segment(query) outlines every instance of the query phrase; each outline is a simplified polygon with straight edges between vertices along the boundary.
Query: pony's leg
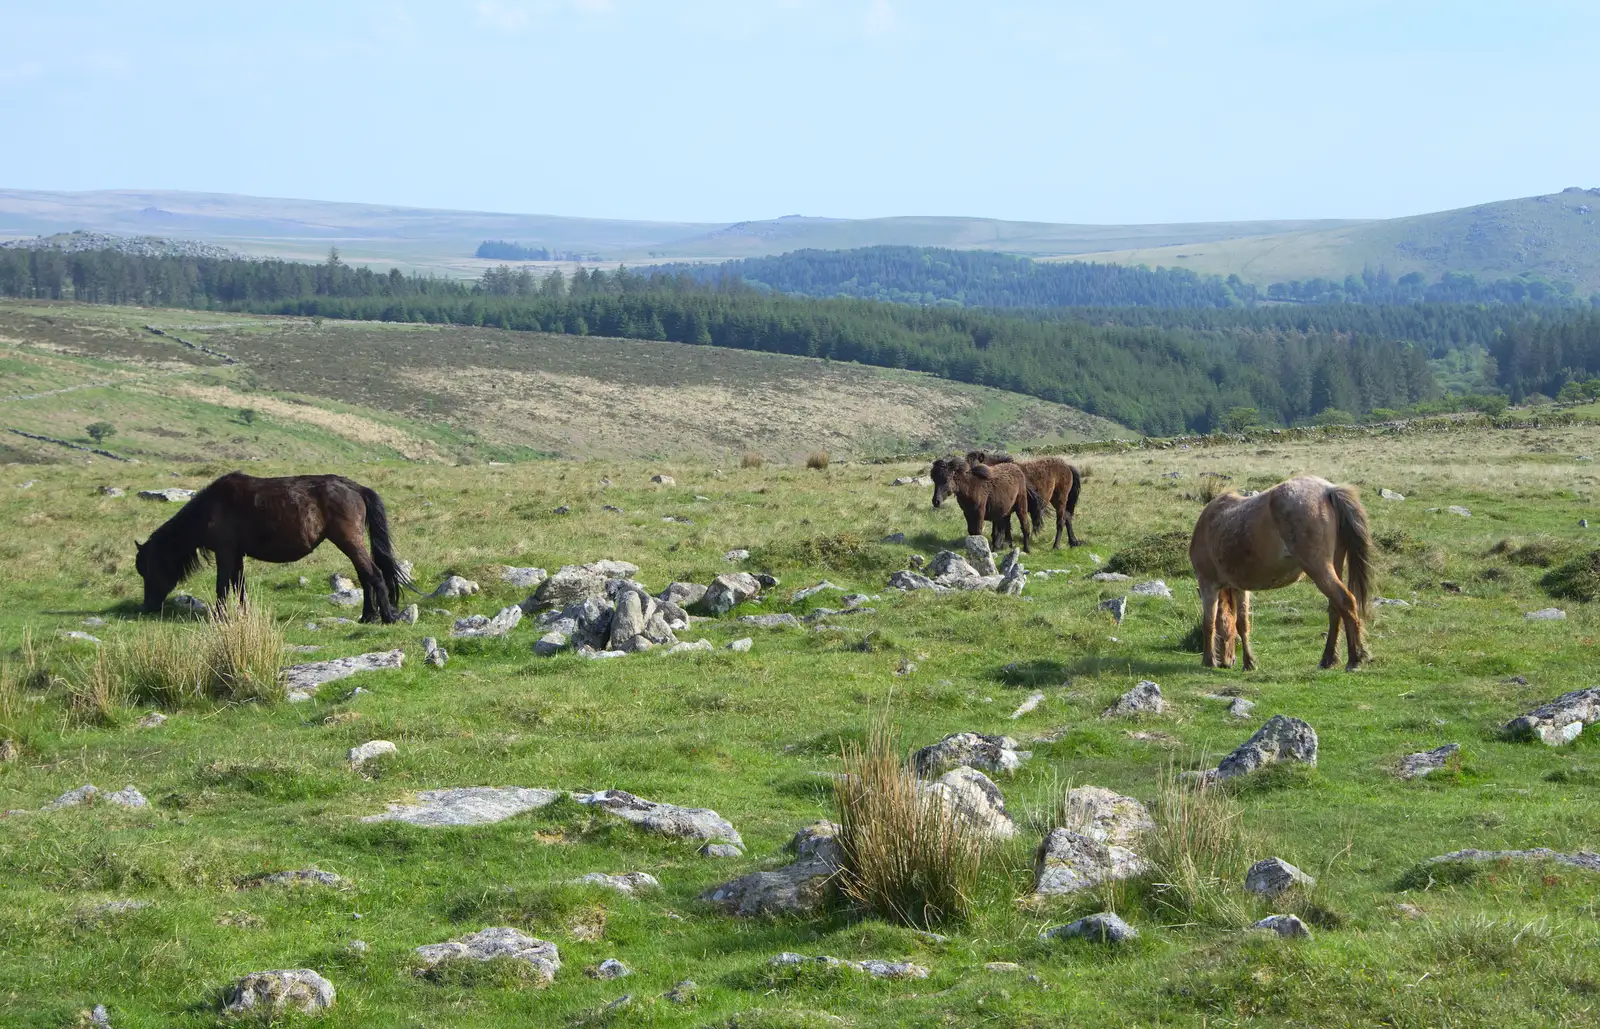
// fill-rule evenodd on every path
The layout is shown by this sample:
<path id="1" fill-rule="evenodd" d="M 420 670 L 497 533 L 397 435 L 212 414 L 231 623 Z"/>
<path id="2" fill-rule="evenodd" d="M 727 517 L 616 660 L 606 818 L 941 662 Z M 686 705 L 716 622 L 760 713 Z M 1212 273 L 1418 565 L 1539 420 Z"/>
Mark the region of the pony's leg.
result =
<path id="1" fill-rule="evenodd" d="M 227 550 L 219 550 L 214 553 L 216 568 L 216 583 L 218 610 L 225 612 L 230 592 L 236 595 L 238 606 L 242 609 L 245 602 L 243 568 L 243 556 Z"/>
<path id="2" fill-rule="evenodd" d="M 1318 588 L 1328 599 L 1329 625 L 1326 644 L 1319 666 L 1324 669 L 1331 668 L 1336 662 L 1338 637 L 1341 624 L 1345 627 L 1347 634 L 1355 634 L 1349 639 L 1350 653 L 1350 662 L 1346 667 L 1352 670 L 1359 664 L 1360 632 L 1358 616 L 1354 598 L 1342 582 L 1331 563 L 1315 570 L 1311 577 Z"/>
<path id="3" fill-rule="evenodd" d="M 1347 643 L 1347 671 L 1353 671 L 1368 659 L 1360 608 L 1351 593 L 1349 604 L 1342 613 Z M 1333 564 L 1336 574 L 1346 570 L 1347 551 L 1343 546 L 1337 547 Z"/>
<path id="4" fill-rule="evenodd" d="M 1022 550 L 1026 553 L 1031 553 L 1031 544 L 1032 534 L 1037 528 L 1032 522 L 1028 509 L 1026 493 L 1017 507 L 1017 515 L 1022 537 Z"/>
<path id="5" fill-rule="evenodd" d="M 1222 591 L 1219 597 L 1219 605 L 1218 632 L 1221 655 L 1220 666 L 1232 669 L 1236 658 L 1236 645 L 1239 591 L 1231 587 Z"/>
<path id="6" fill-rule="evenodd" d="M 370 623 L 380 619 L 386 623 L 395 621 L 396 617 L 388 600 L 386 581 L 372 560 L 366 548 L 358 541 L 331 540 L 352 563 L 363 591 L 363 611 L 360 622 Z"/>
<path id="7" fill-rule="evenodd" d="M 1245 590 L 1236 590 L 1236 620 L 1244 671 L 1251 671 L 1257 668 L 1250 643 L 1250 592 Z"/>
<path id="8" fill-rule="evenodd" d="M 1216 635 L 1218 618 L 1218 603 L 1220 591 L 1215 587 L 1203 581 L 1199 585 L 1202 615 L 1200 635 L 1203 650 L 1202 655 L 1202 665 L 1207 668 L 1216 667 L 1217 659 Z"/>

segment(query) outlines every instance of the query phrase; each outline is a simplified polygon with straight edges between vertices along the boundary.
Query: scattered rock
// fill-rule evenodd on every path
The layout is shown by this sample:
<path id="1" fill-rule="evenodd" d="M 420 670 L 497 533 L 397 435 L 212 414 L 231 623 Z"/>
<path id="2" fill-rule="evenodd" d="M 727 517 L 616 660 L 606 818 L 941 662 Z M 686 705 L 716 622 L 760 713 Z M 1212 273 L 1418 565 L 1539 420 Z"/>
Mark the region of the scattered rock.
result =
<path id="1" fill-rule="evenodd" d="M 1247 872 L 1243 885 L 1247 892 L 1270 898 L 1276 897 L 1296 886 L 1314 886 L 1316 880 L 1293 865 L 1275 856 L 1256 862 Z"/>
<path id="2" fill-rule="evenodd" d="M 981 573 L 965 557 L 949 550 L 942 550 L 927 564 L 926 573 L 937 580 L 955 580 L 976 578 Z"/>
<path id="3" fill-rule="evenodd" d="M 825 580 L 812 586 L 795 591 L 791 598 L 791 603 L 798 603 L 813 596 L 825 591 L 832 591 L 843 592 L 842 588 Z"/>
<path id="4" fill-rule="evenodd" d="M 79 911 L 80 915 L 85 918 L 95 918 L 118 915 L 151 907 L 151 902 L 146 900 L 130 899 L 118 899 L 85 906 Z"/>
<path id="5" fill-rule="evenodd" d="M 965 538 L 964 545 L 968 563 L 979 575 L 986 576 L 999 574 L 988 540 L 983 535 L 969 535 Z"/>
<path id="6" fill-rule="evenodd" d="M 672 582 L 656 598 L 665 603 L 672 603 L 681 608 L 687 608 L 695 605 L 704 597 L 708 588 L 700 584 L 684 582 Z"/>
<path id="7" fill-rule="evenodd" d="M 366 761 L 382 756 L 397 753 L 397 747 L 393 742 L 385 740 L 373 740 L 349 749 L 347 757 L 352 766 L 359 767 Z"/>
<path id="8" fill-rule="evenodd" d="M 684 1004 L 696 1002 L 698 995 L 698 987 L 694 980 L 684 980 L 677 983 L 673 988 L 662 995 L 662 999 L 675 1004 Z"/>
<path id="9" fill-rule="evenodd" d="M 1091 580 L 1098 582 L 1122 582 L 1131 581 L 1131 576 L 1125 574 L 1112 572 L 1098 572 L 1091 575 Z"/>
<path id="10" fill-rule="evenodd" d="M 1513 738 L 1535 738 L 1549 745 L 1563 745 L 1577 738 L 1586 726 L 1600 720 L 1600 686 L 1565 693 L 1504 725 L 1504 734 Z"/>
<path id="11" fill-rule="evenodd" d="M 1375 605 L 1380 607 L 1391 606 L 1405 608 L 1410 608 L 1409 602 L 1401 599 L 1379 597 L 1374 600 Z"/>
<path id="12" fill-rule="evenodd" d="M 334 985 L 312 969 L 285 969 L 250 973 L 233 982 L 223 995 L 223 1013 L 229 1015 L 251 1015 L 270 1017 L 291 1013 L 314 1013 L 332 1008 L 336 998 Z"/>
<path id="13" fill-rule="evenodd" d="M 425 663 L 432 667 L 439 668 L 444 668 L 448 660 L 448 652 L 443 648 L 439 646 L 437 640 L 432 637 L 427 637 L 422 640 Z"/>
<path id="14" fill-rule="evenodd" d="M 1451 505 L 1446 508 L 1447 513 L 1461 517 L 1470 518 L 1472 513 L 1469 509 L 1463 506 L 1455 505 Z"/>
<path id="15" fill-rule="evenodd" d="M 1069 924 L 1040 934 L 1040 939 L 1047 942 L 1053 939 L 1082 939 L 1114 945 L 1130 942 L 1138 937 L 1137 930 L 1113 913 L 1103 912 L 1085 917 Z"/>
<path id="16" fill-rule="evenodd" d="M 1487 851 L 1469 848 L 1426 859 L 1424 865 L 1443 864 L 1493 863 L 1520 861 L 1536 862 L 1545 861 L 1572 866 L 1591 871 L 1600 871 L 1600 854 L 1587 851 L 1568 853 L 1557 852 L 1547 848 Z"/>
<path id="17" fill-rule="evenodd" d="M 1145 806 L 1135 798 L 1118 794 L 1111 790 L 1095 786 L 1084 786 L 1072 789 L 1066 795 L 1064 807 L 1065 827 L 1100 842 L 1121 846 L 1132 846 L 1145 833 L 1154 828 L 1154 822 Z"/>
<path id="18" fill-rule="evenodd" d="M 890 485 L 896 487 L 905 486 L 927 486 L 932 484 L 931 479 L 924 476 L 904 476 L 895 478 Z"/>
<path id="19" fill-rule="evenodd" d="M 1460 752 L 1460 744 L 1450 743 L 1426 752 L 1414 753 L 1402 758 L 1396 773 L 1399 778 L 1406 780 L 1427 776 L 1432 772 L 1443 768 L 1452 757 Z"/>
<path id="20" fill-rule="evenodd" d="M 651 477 L 651 482 L 656 484 L 668 486 L 676 486 L 676 481 L 672 476 L 664 474 L 657 474 Z"/>
<path id="21" fill-rule="evenodd" d="M 910 591 L 927 589 L 936 591 L 943 589 L 926 576 L 910 570 L 901 570 L 892 574 L 886 585 L 890 588 Z"/>
<path id="22" fill-rule="evenodd" d="M 734 858 L 743 856 L 744 852 L 742 848 L 733 844 L 723 843 L 707 843 L 698 850 L 698 856 L 715 859 Z"/>
<path id="23" fill-rule="evenodd" d="M 502 569 L 501 580 L 519 589 L 535 587 L 548 578 L 548 573 L 545 569 L 536 567 L 521 567 L 507 566 Z"/>
<path id="24" fill-rule="evenodd" d="M 442 599 L 457 598 L 476 594 L 481 590 L 477 583 L 457 575 L 449 575 L 429 596 L 433 598 Z"/>
<path id="25" fill-rule="evenodd" d="M 605 599 L 607 579 L 630 578 L 639 571 L 633 563 L 610 560 L 601 560 L 582 565 L 566 565 L 541 582 L 532 596 L 523 603 L 524 611 L 530 614 L 543 607 L 568 608 L 592 598 Z"/>
<path id="26" fill-rule="evenodd" d="M 732 825 L 715 811 L 708 809 L 690 808 L 647 800 L 621 790 L 610 789 L 588 794 L 573 794 L 576 802 L 608 812 L 651 832 L 670 837 L 720 841 L 742 846 L 742 839 Z"/>
<path id="27" fill-rule="evenodd" d="M 762 588 L 767 589 L 775 588 L 781 585 L 780 580 L 768 573 L 755 573 L 755 577 Z"/>
<path id="28" fill-rule="evenodd" d="M 654 890 L 660 888 L 660 883 L 654 876 L 644 872 L 630 872 L 617 875 L 597 872 L 587 874 L 571 881 L 578 884 L 591 884 L 612 889 L 632 897 L 638 890 Z"/>
<path id="29" fill-rule="evenodd" d="M 1275 914 L 1267 917 L 1253 924 L 1252 929 L 1270 930 L 1281 937 L 1310 939 L 1312 935 L 1309 929 L 1299 917 L 1292 914 Z"/>
<path id="30" fill-rule="evenodd" d="M 430 966 L 446 961 L 457 960 L 486 961 L 503 958 L 526 962 L 546 985 L 553 980 L 561 965 L 558 950 L 554 943 L 533 938 L 511 927 L 492 927 L 448 942 L 417 947 L 415 952 L 424 963 Z"/>
<path id="31" fill-rule="evenodd" d="M 951 769 L 965 766 L 993 774 L 1013 774 L 1032 752 L 1016 750 L 1017 742 L 1010 737 L 971 732 L 961 732 L 949 735 L 939 742 L 920 748 L 913 757 L 915 772 L 921 778 L 931 778 Z"/>
<path id="32" fill-rule="evenodd" d="M 731 651 L 743 653 L 751 651 L 754 639 L 747 637 L 731 641 L 725 648 Z"/>
<path id="33" fill-rule="evenodd" d="M 86 642 L 98 645 L 102 642 L 98 638 L 86 632 L 78 630 L 61 631 L 59 634 L 61 638 L 81 642 Z"/>
<path id="34" fill-rule="evenodd" d="M 366 953 L 370 950 L 370 946 L 363 940 L 355 939 L 346 944 L 345 951 L 350 954 L 355 955 L 361 955 Z"/>
<path id="35" fill-rule="evenodd" d="M 715 651 L 715 647 L 709 640 L 702 638 L 693 642 L 681 641 L 668 648 L 667 654 L 677 654 L 693 652 Z"/>
<path id="36" fill-rule="evenodd" d="M 327 600 L 335 605 L 349 607 L 364 606 L 364 591 L 358 587 L 353 589 L 337 591 L 328 595 Z"/>
<path id="37" fill-rule="evenodd" d="M 329 588 L 336 593 L 348 592 L 358 589 L 357 583 L 344 574 L 334 573 L 329 575 Z"/>
<path id="38" fill-rule="evenodd" d="M 557 515 L 566 515 L 570 514 L 570 506 L 563 504 L 552 509 L 552 514 Z"/>
<path id="39" fill-rule="evenodd" d="M 985 963 L 984 968 L 986 971 L 1005 974 L 1013 974 L 1020 973 L 1024 970 L 1021 965 L 1016 963 L 995 961 Z"/>
<path id="40" fill-rule="evenodd" d="M 585 974 L 591 978 L 609 980 L 623 978 L 631 975 L 633 971 L 617 958 L 608 958 L 596 966 L 585 969 Z"/>
<path id="41" fill-rule="evenodd" d="M 419 605 L 413 603 L 408 605 L 399 612 L 398 618 L 398 622 L 402 624 L 414 625 L 418 622 L 420 615 Z"/>
<path id="42" fill-rule="evenodd" d="M 105 485 L 99 487 L 99 494 L 106 497 L 115 498 L 119 498 L 125 496 L 125 489 L 113 486 Z"/>
<path id="43" fill-rule="evenodd" d="M 164 502 L 186 502 L 195 496 L 198 491 L 174 487 L 162 489 L 142 490 L 138 493 L 139 499 Z"/>
<path id="44" fill-rule="evenodd" d="M 292 666 L 284 672 L 286 699 L 292 703 L 311 700 L 321 685 L 363 672 L 387 669 L 397 669 L 403 666 L 404 654 L 401 649 L 371 653 L 355 656 Z"/>
<path id="45" fill-rule="evenodd" d="M 1131 587 L 1130 592 L 1135 595 L 1155 597 L 1169 599 L 1173 596 L 1170 588 L 1162 579 L 1140 582 Z"/>
<path id="46" fill-rule="evenodd" d="M 207 603 L 186 593 L 178 593 L 166 599 L 165 606 L 169 606 L 176 610 L 189 613 L 201 617 L 208 617 L 211 609 Z"/>
<path id="47" fill-rule="evenodd" d="M 259 875 L 246 880 L 245 885 L 250 887 L 315 885 L 341 889 L 349 884 L 344 878 L 334 873 L 323 871 L 311 866 L 311 868 L 287 870 Z"/>
<path id="48" fill-rule="evenodd" d="M 1034 692 L 1027 697 L 1009 717 L 1013 720 L 1017 720 L 1036 709 L 1047 698 L 1043 692 Z"/>
<path id="49" fill-rule="evenodd" d="M 908 567 L 914 570 L 923 568 L 926 563 L 925 558 L 919 553 L 911 553 L 908 558 Z"/>
<path id="50" fill-rule="evenodd" d="M 85 627 L 92 628 L 104 627 L 107 623 L 105 619 L 97 616 L 92 616 L 82 620 L 82 623 Z"/>
<path id="51" fill-rule="evenodd" d="M 519 624 L 525 614 L 521 605 L 512 605 L 501 609 L 493 618 L 479 614 L 456 620 L 451 633 L 452 638 L 490 638 L 503 637 Z"/>
<path id="52" fill-rule="evenodd" d="M 46 811 L 78 806 L 85 806 L 106 803 L 127 808 L 141 808 L 148 806 L 148 801 L 140 791 L 130 784 L 121 790 L 113 792 L 101 791 L 91 783 L 64 793 L 44 807 Z"/>
<path id="53" fill-rule="evenodd" d="M 1098 609 L 1110 613 L 1114 619 L 1115 623 L 1119 625 L 1124 621 L 1128 606 L 1127 597 L 1118 597 L 1099 602 Z"/>
<path id="54" fill-rule="evenodd" d="M 772 614 L 746 615 L 739 618 L 739 623 L 767 628 L 803 629 L 804 625 L 795 615 L 788 613 L 770 613 Z"/>
<path id="55" fill-rule="evenodd" d="M 501 821 L 526 811 L 546 807 L 564 795 L 559 790 L 513 787 L 465 787 L 419 791 L 414 804 L 390 803 L 386 812 L 363 817 L 362 822 L 400 821 L 419 826 L 443 826 L 488 824 Z"/>
<path id="56" fill-rule="evenodd" d="M 981 772 L 969 767 L 962 766 L 953 769 L 924 787 L 927 794 L 940 800 L 954 816 L 963 820 L 983 834 L 998 839 L 1008 839 L 1015 835 L 1015 826 L 1005 807 L 1003 795 L 996 785 Z"/>
<path id="57" fill-rule="evenodd" d="M 847 961 L 826 955 L 810 957 L 790 952 L 784 952 L 771 959 L 768 964 L 774 967 L 791 967 L 809 964 L 819 964 L 831 967 L 848 968 L 863 972 L 874 978 L 899 980 L 924 979 L 930 974 L 926 968 L 909 962 L 893 962 L 880 959 L 869 959 L 857 962 Z"/>
<path id="58" fill-rule="evenodd" d="M 736 606 L 757 596 L 761 588 L 760 582 L 752 575 L 742 572 L 718 575 L 701 598 L 699 605 L 707 614 L 720 615 L 728 613 Z"/>
<path id="59" fill-rule="evenodd" d="M 750 550 L 742 548 L 737 548 L 727 551 L 724 556 L 726 561 L 735 563 L 744 561 L 748 559 L 750 555 Z"/>
<path id="60" fill-rule="evenodd" d="M 1317 759 L 1318 740 L 1314 729 L 1306 721 L 1281 715 L 1275 715 L 1244 743 L 1220 763 L 1217 768 L 1201 775 L 1202 779 L 1208 781 L 1226 779 L 1248 774 L 1268 765 L 1283 761 L 1300 762 L 1315 766 Z"/>
<path id="61" fill-rule="evenodd" d="M 1385 488 L 1380 488 L 1379 493 L 1380 498 L 1389 501 L 1403 501 L 1406 499 L 1404 495 L 1398 492 Z"/>
<path id="62" fill-rule="evenodd" d="M 906 538 L 903 532 L 897 531 L 882 537 L 881 542 L 886 544 L 901 545 L 906 544 Z"/>
<path id="63" fill-rule="evenodd" d="M 1142 680 L 1134 687 L 1120 696 L 1116 702 L 1102 713 L 1102 718 L 1112 718 L 1162 714 L 1165 710 L 1166 705 L 1159 685 L 1152 681 Z"/>
<path id="64" fill-rule="evenodd" d="M 1566 612 L 1561 609 L 1553 607 L 1525 613 L 1525 620 L 1549 621 L 1566 619 Z"/>
<path id="65" fill-rule="evenodd" d="M 788 846 L 797 856 L 793 863 L 777 870 L 751 873 L 706 891 L 699 899 L 718 907 L 727 914 L 745 917 L 786 913 L 809 913 L 824 906 L 835 890 L 835 878 L 843 866 L 843 855 L 836 838 L 840 827 L 828 822 L 818 822 L 799 831 Z"/>
<path id="66" fill-rule="evenodd" d="M 995 590 L 1002 595 L 1019 596 L 1023 593 L 1027 583 L 1027 574 L 1020 561 L 1013 561 L 1008 563 L 1001 576 L 1000 581 Z"/>
<path id="67" fill-rule="evenodd" d="M 1081 891 L 1109 880 L 1124 879 L 1143 872 L 1148 864 L 1129 847 L 1154 825 L 1149 813 L 1139 801 L 1100 787 L 1087 786 L 1074 789 L 1068 794 L 1065 813 L 1067 825 L 1053 830 L 1042 841 L 1035 854 L 1035 894 L 1058 895 Z"/>

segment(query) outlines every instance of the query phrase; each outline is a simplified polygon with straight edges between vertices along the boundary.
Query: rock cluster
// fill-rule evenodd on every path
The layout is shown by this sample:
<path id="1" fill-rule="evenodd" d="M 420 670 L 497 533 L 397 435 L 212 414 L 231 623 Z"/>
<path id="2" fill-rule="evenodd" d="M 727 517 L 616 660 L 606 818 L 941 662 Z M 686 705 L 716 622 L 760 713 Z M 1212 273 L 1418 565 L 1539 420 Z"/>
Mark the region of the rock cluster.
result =
<path id="1" fill-rule="evenodd" d="M 1600 721 L 1600 687 L 1590 687 L 1564 694 L 1507 723 L 1503 731 L 1508 737 L 1536 739 L 1553 746 L 1569 743 L 1581 734 L 1585 726 Z"/>
<path id="2" fill-rule="evenodd" d="M 913 765 L 918 777 L 931 778 L 957 767 L 966 766 L 992 774 L 1013 774 L 1031 755 L 1031 751 L 1017 751 L 1017 742 L 1010 737 L 971 732 L 961 732 L 949 735 L 939 742 L 921 748 L 913 755 Z"/>
<path id="3" fill-rule="evenodd" d="M 843 855 L 836 838 L 840 827 L 830 822 L 818 822 L 799 831 L 789 845 L 797 860 L 777 870 L 753 872 L 706 891 L 699 899 L 720 908 L 726 914 L 747 917 L 791 913 L 808 913 L 822 908 L 835 893 L 836 877 L 843 866 Z"/>
<path id="4" fill-rule="evenodd" d="M 990 590 L 1010 595 L 1021 595 L 1026 585 L 1027 575 L 1017 552 L 1011 552 L 1004 561 L 1003 570 L 996 565 L 986 539 L 981 536 L 968 536 L 962 553 L 946 550 L 940 552 L 928 562 L 922 572 L 903 570 L 893 573 L 887 584 L 891 588 L 903 590 L 931 590 L 938 592 L 957 590 Z"/>
<path id="5" fill-rule="evenodd" d="M 48 811 L 71 807 L 92 805 L 105 803 L 127 808 L 140 808 L 148 806 L 148 802 L 144 795 L 132 785 L 125 786 L 122 790 L 111 792 L 100 790 L 92 784 L 86 784 L 62 794 L 42 809 Z"/>
<path id="6" fill-rule="evenodd" d="M 524 609 L 519 605 L 512 605 L 501 609 L 492 617 L 479 614 L 456 620 L 451 632 L 452 638 L 490 638 L 503 637 L 518 625 L 524 616 Z"/>
<path id="7" fill-rule="evenodd" d="M 1143 871 L 1147 864 L 1132 848 L 1142 834 L 1154 827 L 1149 811 L 1137 800 L 1101 787 L 1085 786 L 1069 791 L 1064 806 L 1064 826 L 1052 830 L 1041 843 L 1035 855 L 1035 894 L 1056 895 L 1077 892 L 1109 880 L 1128 878 Z"/>

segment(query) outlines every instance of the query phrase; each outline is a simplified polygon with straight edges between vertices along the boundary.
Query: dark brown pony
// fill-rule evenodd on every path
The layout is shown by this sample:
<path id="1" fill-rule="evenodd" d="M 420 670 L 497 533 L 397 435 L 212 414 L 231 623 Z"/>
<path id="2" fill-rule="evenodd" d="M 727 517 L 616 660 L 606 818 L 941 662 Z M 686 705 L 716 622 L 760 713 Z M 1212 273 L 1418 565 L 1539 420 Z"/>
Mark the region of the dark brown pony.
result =
<path id="1" fill-rule="evenodd" d="M 1242 645 L 1244 670 L 1256 668 L 1250 641 L 1249 591 L 1286 587 L 1307 574 L 1328 599 L 1329 625 L 1321 668 L 1333 666 L 1341 622 L 1347 635 L 1347 670 L 1353 670 L 1367 659 L 1362 622 L 1369 613 L 1374 581 L 1368 520 L 1355 489 L 1312 476 L 1300 476 L 1248 498 L 1233 491 L 1211 501 L 1201 513 L 1191 539 L 1190 558 L 1198 580 L 1202 606 L 1201 636 L 1205 667 L 1232 667 L 1236 632 Z"/>
<path id="2" fill-rule="evenodd" d="M 953 492 L 967 520 L 968 535 L 981 535 L 984 520 L 993 522 L 992 548 L 999 549 L 1003 526 L 1008 546 L 1010 542 L 1010 516 L 1015 513 L 1021 526 L 1023 551 L 1031 548 L 1031 525 L 1028 514 L 1028 487 L 1025 475 L 1016 464 L 987 465 L 972 464 L 957 456 L 951 455 L 933 462 L 931 474 L 934 484 L 933 505 L 936 509 Z"/>
<path id="3" fill-rule="evenodd" d="M 234 471 L 220 477 L 200 491 L 143 543 L 136 543 L 136 568 L 145 583 L 144 610 L 158 611 L 169 593 L 204 562 L 207 551 L 215 556 L 218 601 L 225 601 L 230 590 L 244 603 L 244 558 L 285 564 L 308 556 L 324 539 L 331 542 L 352 561 L 364 592 L 362 621 L 395 622 L 401 585 L 410 586 L 394 555 L 383 504 L 377 492 L 341 476 L 329 475 L 258 478 Z M 363 537 L 370 538 L 370 555 Z"/>
<path id="4" fill-rule="evenodd" d="M 1081 490 L 1082 476 L 1078 469 L 1060 457 L 1046 457 L 1017 461 L 1009 455 L 972 451 L 967 454 L 967 461 L 995 466 L 1006 463 L 1015 463 L 1025 472 L 1030 490 L 1030 509 L 1035 531 L 1044 525 L 1044 503 L 1050 504 L 1056 511 L 1056 533 L 1052 549 L 1059 549 L 1064 529 L 1071 547 L 1083 545 L 1074 532 L 1073 519 Z"/>

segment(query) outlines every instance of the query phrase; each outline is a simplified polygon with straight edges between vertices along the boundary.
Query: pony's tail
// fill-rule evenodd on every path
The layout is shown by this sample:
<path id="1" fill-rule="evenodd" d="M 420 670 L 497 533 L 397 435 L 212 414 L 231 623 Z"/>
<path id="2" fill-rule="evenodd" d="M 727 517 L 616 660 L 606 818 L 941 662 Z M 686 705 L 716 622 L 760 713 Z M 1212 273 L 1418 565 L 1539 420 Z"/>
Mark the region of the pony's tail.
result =
<path id="1" fill-rule="evenodd" d="M 373 562 L 384 577 L 391 604 L 399 605 L 402 586 L 418 592 L 408 576 L 402 572 L 393 548 L 383 502 L 378 494 L 370 488 L 363 486 L 360 491 L 365 503 L 370 546 Z"/>
<path id="2" fill-rule="evenodd" d="M 1374 571 L 1371 551 L 1372 539 L 1366 513 L 1354 489 L 1347 486 L 1339 486 L 1330 490 L 1328 495 L 1339 517 L 1338 538 L 1347 555 L 1346 585 L 1353 595 L 1363 618 L 1369 618 L 1371 610 L 1370 602 L 1374 588 Z"/>
<path id="3" fill-rule="evenodd" d="M 1028 508 L 1033 525 L 1037 527 L 1043 524 L 1044 516 L 1044 501 L 1042 495 L 1030 485 L 1027 489 Z"/>
<path id="4" fill-rule="evenodd" d="M 1081 491 L 1083 476 L 1079 469 L 1069 464 L 1068 467 L 1072 474 L 1072 483 L 1066 501 L 1066 513 L 1069 518 L 1075 515 L 1075 511 Z"/>

